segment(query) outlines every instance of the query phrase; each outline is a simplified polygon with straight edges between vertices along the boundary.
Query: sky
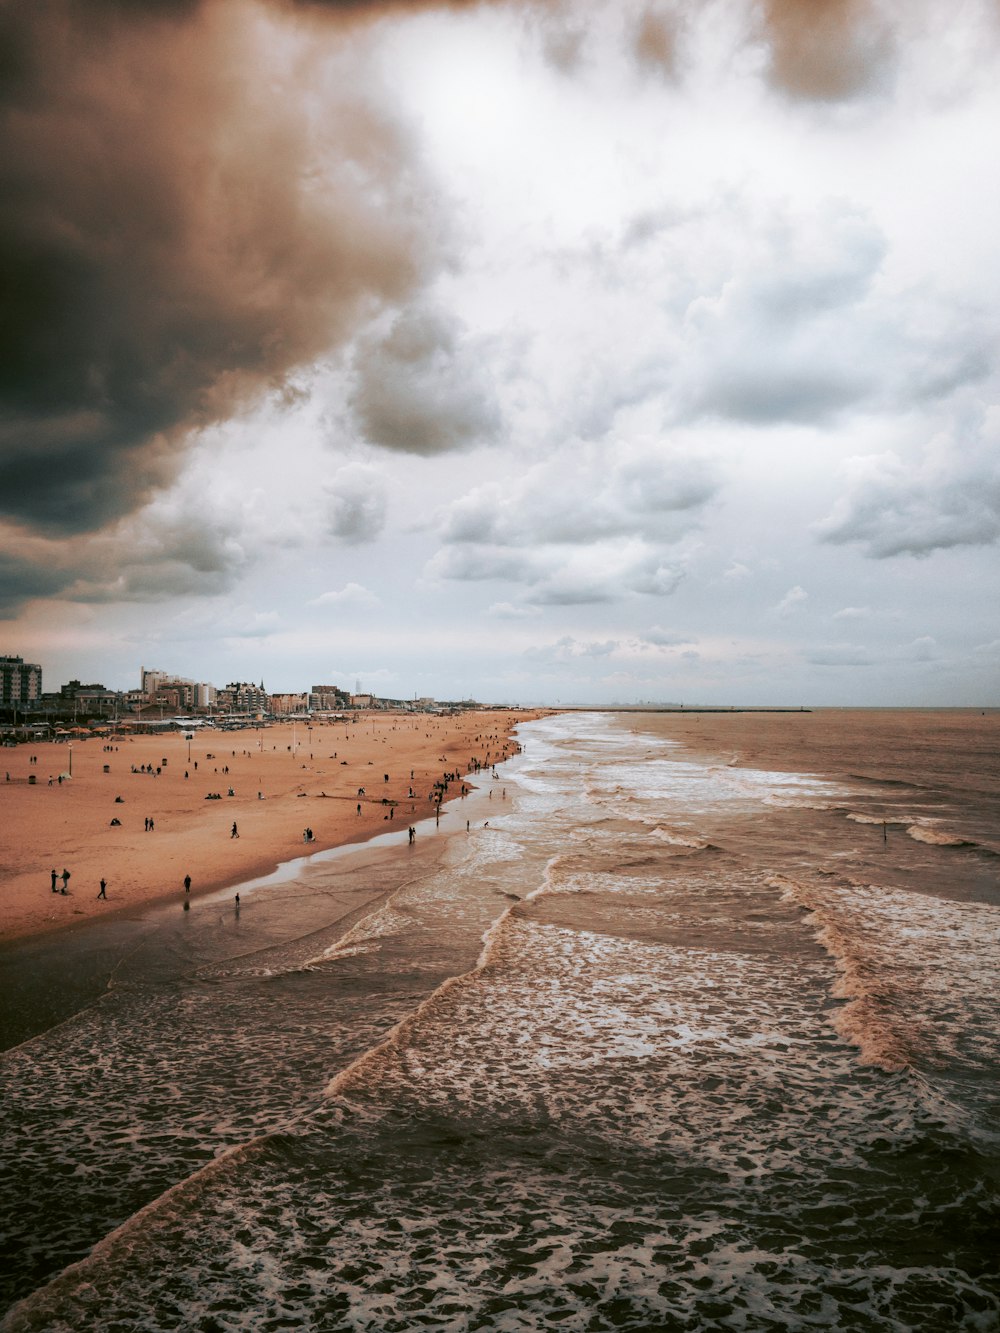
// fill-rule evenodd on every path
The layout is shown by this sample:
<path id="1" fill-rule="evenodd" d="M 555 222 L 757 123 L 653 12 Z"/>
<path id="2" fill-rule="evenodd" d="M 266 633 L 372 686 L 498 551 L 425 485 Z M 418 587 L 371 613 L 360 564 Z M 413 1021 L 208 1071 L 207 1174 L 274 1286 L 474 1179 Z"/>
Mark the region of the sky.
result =
<path id="1" fill-rule="evenodd" d="M 517 0 L 475 4 L 298 3 L 280 0 L 0 0 L 0 651 L 42 663 L 47 690 L 73 678 L 135 688 L 142 665 L 213 683 L 261 679 L 272 692 L 335 684 L 383 695 L 529 704 L 1000 705 L 1000 251 L 1000 7 L 995 0 Z"/>

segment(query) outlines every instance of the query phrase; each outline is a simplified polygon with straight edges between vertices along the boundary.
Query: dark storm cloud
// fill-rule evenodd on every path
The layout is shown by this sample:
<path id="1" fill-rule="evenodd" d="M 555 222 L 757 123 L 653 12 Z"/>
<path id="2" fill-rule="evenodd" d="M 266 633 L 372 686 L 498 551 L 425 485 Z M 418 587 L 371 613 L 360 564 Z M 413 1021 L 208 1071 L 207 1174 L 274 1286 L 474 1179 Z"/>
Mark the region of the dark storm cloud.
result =
<path id="1" fill-rule="evenodd" d="M 79 0 L 35 0 L 29 5 L 7 3 L 0 12 L 0 135 L 4 144 L 0 174 L 0 512 L 55 534 L 91 530 L 137 506 L 176 472 L 183 431 L 222 417 L 343 337 L 366 301 L 401 298 L 411 291 L 428 259 L 425 227 L 400 138 L 338 70 L 336 104 L 324 87 L 322 109 L 309 102 L 310 73 L 317 54 L 282 6 L 88 3 Z"/>
<path id="2" fill-rule="evenodd" d="M 676 74 L 677 59 L 676 20 L 668 17 L 651 7 L 643 11 L 639 18 L 634 40 L 634 49 L 639 65 L 648 71 L 671 77 Z"/>
<path id="3" fill-rule="evenodd" d="M 14 554 L 0 552 L 0 617 L 13 616 L 24 603 L 34 598 L 49 596 L 65 586 L 66 578 L 62 571 L 49 569 L 44 566 L 21 558 Z"/>
<path id="4" fill-rule="evenodd" d="M 818 101 L 840 101 L 875 91 L 889 80 L 894 51 L 891 33 L 872 0 L 765 0 L 762 11 L 770 58 L 769 75 L 775 85 L 790 96 Z"/>

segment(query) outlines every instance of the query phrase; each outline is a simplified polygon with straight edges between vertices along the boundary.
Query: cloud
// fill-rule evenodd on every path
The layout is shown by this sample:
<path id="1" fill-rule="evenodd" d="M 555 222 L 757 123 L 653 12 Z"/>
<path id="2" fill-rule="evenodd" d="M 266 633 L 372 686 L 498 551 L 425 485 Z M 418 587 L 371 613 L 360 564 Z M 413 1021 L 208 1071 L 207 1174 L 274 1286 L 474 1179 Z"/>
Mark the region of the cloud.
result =
<path id="1" fill-rule="evenodd" d="M 528 619 L 536 617 L 541 614 L 540 609 L 535 606 L 516 605 L 510 602 L 498 602 L 493 604 L 488 608 L 487 615 L 496 619 L 507 620 Z"/>
<path id="2" fill-rule="evenodd" d="M 326 592 L 309 602 L 309 606 L 320 607 L 351 605 L 360 607 L 381 605 L 380 600 L 373 592 L 361 585 L 354 582 L 350 582 L 340 589 Z"/>
<path id="3" fill-rule="evenodd" d="M 658 349 L 647 339 L 618 374 L 615 408 L 632 396 L 661 395 L 673 424 L 692 424 L 716 417 L 757 428 L 774 424 L 807 424 L 828 428 L 857 412 L 894 412 L 948 398 L 965 385 L 978 385 L 992 370 L 988 349 L 995 339 L 996 319 L 985 303 L 959 302 L 927 281 L 893 291 L 887 300 L 885 268 L 891 257 L 890 238 L 865 208 L 836 199 L 820 200 L 807 208 L 774 202 L 762 203 L 735 191 L 718 199 L 710 209 L 634 215 L 625 227 L 615 263 L 618 274 L 634 266 L 658 297 L 659 311 L 647 310 L 646 325 L 656 330 Z"/>
<path id="4" fill-rule="evenodd" d="M 805 659 L 810 665 L 840 667 L 867 667 L 875 664 L 876 659 L 863 647 L 852 645 L 827 645 L 816 647 L 805 654 Z"/>
<path id="5" fill-rule="evenodd" d="M 424 305 L 404 309 L 386 334 L 370 334 L 358 341 L 354 356 L 355 385 L 350 400 L 358 430 L 369 443 L 392 450 L 428 456 L 494 441 L 500 432 L 501 418 L 491 378 L 457 319 Z"/>
<path id="6" fill-rule="evenodd" d="M 865 620 L 870 619 L 873 613 L 871 607 L 857 607 L 849 606 L 837 611 L 833 616 L 833 620 Z"/>
<path id="7" fill-rule="evenodd" d="M 577 447 L 537 465 L 513 484 L 490 483 L 475 489 L 450 507 L 442 536 L 447 543 L 491 544 L 506 547 L 532 547 L 542 544 L 573 546 L 611 538 L 634 536 L 653 542 L 675 542 L 695 526 L 701 512 L 720 489 L 720 477 L 712 461 L 671 445 L 670 441 L 616 442 L 612 449 Z"/>
<path id="8" fill-rule="evenodd" d="M 874 558 L 883 559 L 903 555 L 926 556 L 937 550 L 994 544 L 1000 537 L 1000 409 L 992 408 L 978 419 L 937 434 L 917 461 L 906 460 L 893 451 L 853 458 L 847 466 L 848 488 L 816 530 L 824 542 L 836 544 L 858 543 Z"/>
<path id="9" fill-rule="evenodd" d="M 900 654 L 905 659 L 918 662 L 931 662 L 937 660 L 940 656 L 939 646 L 933 636 L 925 635 L 919 637 L 903 647 Z"/>
<path id="10" fill-rule="evenodd" d="M 649 6 L 640 14 L 634 37 L 634 51 L 640 68 L 672 79 L 677 71 L 677 46 L 676 19 L 661 12 L 653 6 Z"/>
<path id="11" fill-rule="evenodd" d="M 824 422 L 874 393 L 878 385 L 875 366 L 867 356 L 858 356 L 859 343 L 867 341 L 874 315 L 861 310 L 886 251 L 886 240 L 869 219 L 832 203 L 812 216 L 793 219 L 782 210 L 757 219 L 750 235 L 735 230 L 726 243 L 734 248 L 716 278 L 717 288 L 696 297 L 688 307 L 684 330 L 684 357 L 679 386 L 688 414 L 714 414 L 757 425 L 773 422 Z"/>
<path id="12" fill-rule="evenodd" d="M 470 492 L 451 505 L 443 520 L 442 547 L 427 568 L 431 577 L 465 580 L 506 580 L 524 585 L 524 602 L 537 605 L 576 605 L 614 601 L 629 595 L 669 596 L 684 577 L 686 562 L 677 545 L 696 528 L 703 510 L 720 488 L 714 464 L 662 441 L 635 443 L 617 442 L 612 449 L 578 446 L 568 455 L 559 453 L 510 484 L 489 483 Z"/>
<path id="13" fill-rule="evenodd" d="M 49 568 L 35 560 L 22 558 L 13 552 L 0 550 L 0 616 L 6 617 L 15 615 L 24 604 L 32 599 L 52 596 L 66 586 L 69 577 L 61 568 Z"/>
<path id="14" fill-rule="evenodd" d="M 332 534 L 346 543 L 355 545 L 374 540 L 385 527 L 387 503 L 387 486 L 383 474 L 375 468 L 364 464 L 352 463 L 340 468 L 325 485 L 329 528 Z"/>
<path id="15" fill-rule="evenodd" d="M 182 611 L 172 618 L 167 627 L 170 639 L 185 642 L 202 643 L 207 636 L 218 636 L 224 639 L 239 641 L 269 638 L 282 628 L 282 619 L 275 611 L 261 611 L 245 603 L 238 603 L 234 605 L 216 606 L 195 605 Z"/>
<path id="16" fill-rule="evenodd" d="M 593 641 L 579 640 L 568 634 L 551 644 L 526 650 L 523 656 L 529 661 L 545 663 L 568 662 L 583 659 L 604 658 L 612 655 L 621 647 L 617 640 Z"/>
<path id="17" fill-rule="evenodd" d="M 651 645 L 657 647 L 677 647 L 692 644 L 697 641 L 688 636 L 665 630 L 658 626 L 654 626 L 639 638 L 640 645 Z"/>
<path id="18" fill-rule="evenodd" d="M 10 611 L 36 596 L 59 596 L 65 600 L 84 603 L 156 602 L 189 595 L 212 596 L 226 592 L 253 566 L 272 533 L 256 493 L 245 493 L 236 498 L 221 484 L 210 491 L 202 488 L 196 475 L 169 492 L 160 493 L 139 512 L 122 518 L 98 533 L 46 538 L 22 526 L 0 524 L 0 560 L 14 560 L 4 586 Z"/>
<path id="19" fill-rule="evenodd" d="M 433 234 L 417 191 L 409 143 L 363 91 L 362 75 L 334 40 L 318 41 L 315 28 L 248 0 L 226 4 L 134 5 L 40 0 L 4 9 L 6 76 L 0 115 L 4 209 L 0 230 L 0 281 L 6 313 L 0 333 L 0 511 L 57 534 L 91 530 L 134 509 L 177 472 L 187 430 L 224 417 L 348 335 L 361 309 L 408 296 L 432 264 Z"/>
<path id="20" fill-rule="evenodd" d="M 796 585 L 789 589 L 774 609 L 781 618 L 787 618 L 796 612 L 808 598 L 806 591 L 800 586 Z"/>
<path id="21" fill-rule="evenodd" d="M 804 6 L 800 0 L 763 0 L 763 34 L 769 46 L 769 76 L 773 84 L 792 97 L 818 101 L 842 101 L 885 88 L 891 79 L 894 50 L 891 30 L 874 0 L 812 0 Z"/>

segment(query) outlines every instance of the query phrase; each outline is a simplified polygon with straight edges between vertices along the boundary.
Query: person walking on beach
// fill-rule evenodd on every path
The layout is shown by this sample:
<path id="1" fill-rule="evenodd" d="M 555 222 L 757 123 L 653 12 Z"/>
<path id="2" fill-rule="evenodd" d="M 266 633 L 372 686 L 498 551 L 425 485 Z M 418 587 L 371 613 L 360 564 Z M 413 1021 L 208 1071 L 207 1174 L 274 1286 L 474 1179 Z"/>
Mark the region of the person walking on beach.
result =
<path id="1" fill-rule="evenodd" d="M 103 877 L 100 881 L 100 890 L 97 898 L 106 900 L 106 881 Z"/>
<path id="2" fill-rule="evenodd" d="M 63 895 L 67 895 L 67 887 L 70 877 L 70 873 L 65 867 L 61 875 L 62 883 L 62 887 L 61 892 Z"/>
<path id="3" fill-rule="evenodd" d="M 57 885 L 58 874 L 54 867 L 51 872 L 51 890 L 53 894 L 58 892 L 56 885 Z"/>
<path id="4" fill-rule="evenodd" d="M 185 894 L 189 894 L 191 886 L 192 881 L 190 876 L 188 873 L 185 877 L 183 882 L 184 886 Z"/>
<path id="5" fill-rule="evenodd" d="M 234 821 L 232 825 L 231 834 L 231 838 L 239 838 L 237 823 Z"/>

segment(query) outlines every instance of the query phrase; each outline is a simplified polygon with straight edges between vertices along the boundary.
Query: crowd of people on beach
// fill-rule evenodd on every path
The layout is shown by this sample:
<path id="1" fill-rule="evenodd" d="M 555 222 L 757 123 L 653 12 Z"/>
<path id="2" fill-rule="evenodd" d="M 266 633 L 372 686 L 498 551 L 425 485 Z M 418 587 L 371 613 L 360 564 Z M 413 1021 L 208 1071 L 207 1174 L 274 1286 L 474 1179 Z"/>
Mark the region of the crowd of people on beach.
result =
<path id="1" fill-rule="evenodd" d="M 506 743 L 491 752 L 484 743 L 500 739 L 491 735 L 476 737 L 476 742 L 483 742 L 484 756 L 472 755 L 465 770 L 477 773 L 485 770 L 497 778 L 496 764 L 521 749 L 516 742 Z M 453 784 L 460 783 L 459 795 L 464 798 L 471 789 L 462 779 L 462 770 L 451 768 L 443 771 L 433 785 L 427 797 L 434 809 L 436 821 L 440 821 L 443 804 L 451 792 Z M 362 816 L 365 803 L 387 807 L 384 819 L 393 821 L 399 800 L 386 796 L 367 798 L 366 786 L 357 787 L 357 815 Z M 70 897 L 69 884 L 72 874 L 67 867 L 60 872 L 53 868 L 50 875 L 51 893 Z M 130 765 L 131 774 L 161 778 L 168 762 L 165 757 L 159 764 L 146 762 Z M 183 881 L 185 911 L 189 910 L 192 882 L 191 874 L 185 874 Z M 96 899 L 107 902 L 109 882 L 102 874 Z M 410 783 L 407 790 L 412 809 L 417 797 L 414 789 L 415 769 L 410 769 Z M 317 839 L 313 828 L 307 825 L 302 832 L 303 843 L 313 844 Z M 144 832 L 155 832 L 155 819 L 148 815 L 144 817 Z M 408 823 L 407 832 L 408 844 L 413 845 L 416 839 L 417 827 Z M 230 839 L 238 839 L 240 835 L 237 822 L 233 821 L 230 827 Z M 223 799 L 221 793 L 209 792 L 204 799 L 214 801 Z M 214 772 L 228 775 L 230 767 L 226 764 L 215 768 Z M 120 828 L 123 822 L 116 816 L 110 820 L 111 826 Z M 198 768 L 198 761 L 192 761 L 189 751 L 187 760 L 195 772 Z M 116 805 L 124 805 L 124 797 L 119 794 L 113 799 Z M 389 785 L 391 778 L 390 773 L 384 772 L 383 783 Z M 116 746 L 103 746 L 105 753 L 117 750 Z M 30 756 L 29 765 L 37 765 L 37 756 Z M 235 896 L 235 907 L 239 910 L 240 900 L 238 892 Z M 235 796 L 234 787 L 228 787 L 228 796 Z M 58 781 L 62 785 L 64 775 L 59 774 Z M 466 820 L 466 832 L 470 830 L 470 821 Z M 245 757 L 250 757 L 251 751 L 243 751 Z M 184 770 L 184 777 L 189 778 L 189 770 Z M 8 771 L 6 778 L 9 783 L 12 777 Z M 263 793 L 258 792 L 258 797 L 263 800 Z M 54 781 L 50 775 L 49 786 Z"/>

